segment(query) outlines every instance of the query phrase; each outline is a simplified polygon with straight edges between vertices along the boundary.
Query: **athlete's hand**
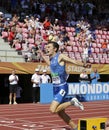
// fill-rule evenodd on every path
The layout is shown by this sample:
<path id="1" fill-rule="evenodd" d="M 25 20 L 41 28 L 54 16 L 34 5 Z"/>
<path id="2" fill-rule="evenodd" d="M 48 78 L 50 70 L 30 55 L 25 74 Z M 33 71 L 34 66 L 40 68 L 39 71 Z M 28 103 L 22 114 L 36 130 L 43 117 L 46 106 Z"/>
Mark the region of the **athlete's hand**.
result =
<path id="1" fill-rule="evenodd" d="M 86 63 L 82 66 L 85 68 L 91 68 L 91 63 Z"/>
<path id="2" fill-rule="evenodd" d="M 42 57 L 44 54 L 41 49 L 39 49 L 38 48 L 37 53 L 39 53 Z"/>

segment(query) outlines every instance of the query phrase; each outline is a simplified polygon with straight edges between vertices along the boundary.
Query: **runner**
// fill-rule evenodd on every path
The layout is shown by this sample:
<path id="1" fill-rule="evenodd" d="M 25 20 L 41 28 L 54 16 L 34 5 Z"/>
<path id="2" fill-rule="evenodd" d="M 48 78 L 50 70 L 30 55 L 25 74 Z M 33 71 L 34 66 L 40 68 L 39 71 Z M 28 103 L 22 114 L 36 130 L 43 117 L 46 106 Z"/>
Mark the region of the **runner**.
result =
<path id="1" fill-rule="evenodd" d="M 84 106 L 76 98 L 72 98 L 71 101 L 65 102 L 65 96 L 67 95 L 68 91 L 68 87 L 67 80 L 68 76 L 66 72 L 65 67 L 67 62 L 70 63 L 80 66 L 85 67 L 89 67 L 89 64 L 85 64 L 79 61 L 76 61 L 70 58 L 63 54 L 58 52 L 59 48 L 59 45 L 55 42 L 49 42 L 46 47 L 46 54 L 45 56 L 41 50 L 39 50 L 39 51 L 41 55 L 48 65 L 50 65 L 51 74 L 52 78 L 52 82 L 54 87 L 54 95 L 55 95 L 53 100 L 50 106 L 50 110 L 54 115 L 54 113 L 59 114 L 57 115 L 65 121 L 73 130 L 77 130 L 78 128 L 77 124 L 74 123 L 70 117 L 66 114 L 65 109 L 70 106 L 74 106 L 78 107 L 82 110 L 84 110 Z M 49 58 L 48 60 L 46 56 L 49 56 Z"/>

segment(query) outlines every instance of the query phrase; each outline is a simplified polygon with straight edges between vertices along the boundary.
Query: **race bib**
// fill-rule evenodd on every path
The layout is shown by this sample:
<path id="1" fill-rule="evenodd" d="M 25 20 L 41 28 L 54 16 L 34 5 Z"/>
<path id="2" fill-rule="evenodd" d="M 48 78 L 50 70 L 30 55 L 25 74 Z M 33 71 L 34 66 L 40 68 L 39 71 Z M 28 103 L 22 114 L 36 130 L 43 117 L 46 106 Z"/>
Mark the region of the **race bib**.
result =
<path id="1" fill-rule="evenodd" d="M 52 82 L 55 84 L 60 84 L 61 83 L 60 80 L 60 76 L 59 78 L 58 74 L 52 74 Z"/>

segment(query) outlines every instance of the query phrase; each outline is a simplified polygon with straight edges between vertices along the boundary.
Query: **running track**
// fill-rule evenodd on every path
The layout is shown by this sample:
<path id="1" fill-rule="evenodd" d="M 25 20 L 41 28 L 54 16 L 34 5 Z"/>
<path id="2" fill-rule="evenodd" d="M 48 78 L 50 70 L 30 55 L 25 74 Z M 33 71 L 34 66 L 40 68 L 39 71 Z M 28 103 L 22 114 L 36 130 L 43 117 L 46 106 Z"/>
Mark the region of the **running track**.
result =
<path id="1" fill-rule="evenodd" d="M 37 104 L 27 103 L 29 104 L 25 104 L 7 105 L 0 105 L 0 130 L 66 130 L 62 128 L 70 128 L 56 115 L 52 115 L 49 111 L 49 104 Z M 109 117 L 109 101 L 95 101 L 93 102 L 83 102 L 85 109 L 84 111 L 79 110 L 79 109 L 72 106 L 66 109 L 66 112 L 71 116 L 73 120 L 77 123 L 79 119 L 83 118 L 98 117 Z"/>

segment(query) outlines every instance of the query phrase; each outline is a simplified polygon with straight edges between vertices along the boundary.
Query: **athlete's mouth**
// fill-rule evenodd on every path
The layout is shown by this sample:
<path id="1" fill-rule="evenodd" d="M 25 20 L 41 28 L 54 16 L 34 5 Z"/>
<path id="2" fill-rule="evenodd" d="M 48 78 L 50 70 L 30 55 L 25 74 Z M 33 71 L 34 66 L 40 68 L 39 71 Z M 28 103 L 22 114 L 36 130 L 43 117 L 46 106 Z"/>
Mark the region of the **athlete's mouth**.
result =
<path id="1" fill-rule="evenodd" d="M 46 54 L 50 53 L 48 52 L 50 51 L 46 51 Z"/>

